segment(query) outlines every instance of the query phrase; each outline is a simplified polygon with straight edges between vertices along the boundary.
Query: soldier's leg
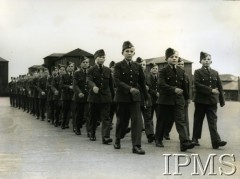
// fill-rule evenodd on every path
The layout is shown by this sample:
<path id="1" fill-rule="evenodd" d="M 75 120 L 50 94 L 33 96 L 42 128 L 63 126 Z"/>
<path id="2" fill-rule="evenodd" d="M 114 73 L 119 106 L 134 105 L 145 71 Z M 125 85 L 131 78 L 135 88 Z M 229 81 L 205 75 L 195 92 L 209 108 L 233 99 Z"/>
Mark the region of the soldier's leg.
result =
<path id="1" fill-rule="evenodd" d="M 86 129 L 88 137 L 90 136 L 90 131 L 89 127 L 90 119 L 89 103 L 87 102 L 83 104 L 84 106 L 84 120 L 86 123 Z"/>
<path id="2" fill-rule="evenodd" d="M 174 117 L 175 117 L 174 119 L 177 131 L 179 135 L 180 142 L 182 143 L 190 140 L 189 139 L 189 138 L 187 130 L 186 122 L 184 118 L 184 105 L 175 105 L 174 108 L 174 115 L 175 113 Z"/>
<path id="3" fill-rule="evenodd" d="M 219 134 L 217 130 L 217 105 L 208 105 L 206 112 L 206 113 L 208 124 L 209 129 L 211 138 L 212 145 L 214 145 L 216 143 L 221 141 L 220 135 Z"/>
<path id="4" fill-rule="evenodd" d="M 70 111 L 71 107 L 71 101 L 67 100 L 63 100 L 62 107 L 63 116 L 62 121 L 61 128 L 64 129 L 68 127 L 66 126 L 68 121 L 68 115 Z"/>
<path id="5" fill-rule="evenodd" d="M 110 134 L 111 120 L 109 116 L 110 112 L 110 103 L 104 103 L 106 104 L 101 104 L 100 116 L 102 123 L 102 138 L 110 138 Z"/>
<path id="6" fill-rule="evenodd" d="M 75 132 L 78 136 L 79 135 L 81 134 L 81 130 L 80 129 L 82 128 L 82 124 L 84 113 L 84 103 L 74 103 L 76 104 L 75 109 L 76 109 L 75 112 L 75 125 L 74 123 L 75 127 L 75 131 L 76 130 Z"/>
<path id="7" fill-rule="evenodd" d="M 188 136 L 190 136 L 189 123 L 188 110 L 188 104 L 185 104 L 184 109 L 184 117 L 186 124 L 187 128 Z"/>
<path id="8" fill-rule="evenodd" d="M 193 139 L 197 139 L 197 140 L 201 138 L 202 128 L 203 122 L 205 115 L 205 105 L 201 104 L 195 103 L 194 119 L 193 128 L 193 132 L 192 137 Z"/>
<path id="9" fill-rule="evenodd" d="M 151 117 L 152 109 L 153 108 L 149 107 L 145 108 L 146 107 L 141 106 L 141 110 L 144 121 L 145 131 L 146 135 L 149 140 L 150 143 L 150 139 L 153 140 L 154 138 L 154 132 L 153 121 Z"/>
<path id="10" fill-rule="evenodd" d="M 124 138 L 125 134 L 125 132 L 129 124 L 130 114 L 130 104 L 128 103 L 118 103 L 117 106 L 117 111 L 116 113 L 117 117 L 116 130 L 115 135 L 116 139 L 117 139 L 121 140 L 120 139 Z"/>
<path id="11" fill-rule="evenodd" d="M 155 133 L 156 144 L 162 142 L 165 129 L 166 125 L 166 121 L 169 120 L 170 117 L 171 119 L 174 111 L 173 106 L 169 105 L 165 105 L 159 104 L 158 107 L 159 107 L 158 112 L 157 120 L 156 124 Z"/>
<path id="12" fill-rule="evenodd" d="M 132 104 L 131 102 L 130 108 L 131 124 L 131 131 L 132 145 L 135 146 L 141 147 L 141 142 L 142 128 L 143 124 L 141 112 L 140 102 L 133 102 Z"/>
<path id="13" fill-rule="evenodd" d="M 97 124 L 97 122 L 100 116 L 100 107 L 102 106 L 96 103 L 90 103 L 90 116 L 89 129 L 91 134 L 90 135 L 90 140 L 94 141 L 95 139 L 96 141 L 96 135 L 95 135 Z"/>
<path id="14" fill-rule="evenodd" d="M 36 117 L 38 120 L 40 115 L 39 106 L 39 99 L 37 98 L 35 98 L 35 109 Z"/>

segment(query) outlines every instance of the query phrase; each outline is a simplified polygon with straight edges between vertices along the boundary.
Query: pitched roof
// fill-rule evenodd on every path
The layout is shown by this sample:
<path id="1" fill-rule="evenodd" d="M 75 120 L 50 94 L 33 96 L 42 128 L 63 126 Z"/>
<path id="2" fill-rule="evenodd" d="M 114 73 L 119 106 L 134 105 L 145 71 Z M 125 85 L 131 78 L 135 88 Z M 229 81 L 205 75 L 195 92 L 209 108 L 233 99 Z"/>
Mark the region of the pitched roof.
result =
<path id="1" fill-rule="evenodd" d="M 221 81 L 229 82 L 234 81 L 238 81 L 238 77 L 230 74 L 221 74 L 220 76 L 219 74 Z"/>
<path id="2" fill-rule="evenodd" d="M 33 69 L 44 68 L 42 65 L 34 65 L 30 67 L 29 68 L 29 69 Z"/>
<path id="3" fill-rule="evenodd" d="M 62 56 L 62 57 L 66 57 L 66 56 L 70 57 L 74 57 L 78 56 L 76 57 L 83 56 L 92 56 L 94 55 L 81 49 L 78 48 L 74 50 L 67 53 Z"/>
<path id="4" fill-rule="evenodd" d="M 159 57 L 146 59 L 145 60 L 147 64 L 152 63 L 158 63 L 156 64 L 162 63 L 166 63 L 165 56 L 161 56 L 163 57 Z M 181 58 L 184 62 L 185 63 L 194 63 L 185 59 Z"/>
<path id="5" fill-rule="evenodd" d="M 52 58 L 56 57 L 56 58 L 60 57 L 64 55 L 64 53 L 54 53 L 50 55 L 43 58 L 44 59 L 51 57 L 54 57 Z"/>
<path id="6" fill-rule="evenodd" d="M 3 62 L 8 62 L 8 61 L 0 57 L 0 61 L 2 62 L 5 61 Z"/>
<path id="7" fill-rule="evenodd" d="M 238 90 L 238 81 L 224 82 L 223 80 L 222 85 L 224 90 Z"/>

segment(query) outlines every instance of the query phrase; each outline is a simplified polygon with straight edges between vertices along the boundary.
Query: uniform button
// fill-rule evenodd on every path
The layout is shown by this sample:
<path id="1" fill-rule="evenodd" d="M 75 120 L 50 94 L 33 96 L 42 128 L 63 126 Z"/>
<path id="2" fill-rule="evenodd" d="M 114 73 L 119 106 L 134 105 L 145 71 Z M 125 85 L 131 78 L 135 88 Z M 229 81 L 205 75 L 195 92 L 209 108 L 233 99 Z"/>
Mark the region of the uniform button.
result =
<path id="1" fill-rule="evenodd" d="M 211 81 L 210 82 L 211 84 Z"/>
<path id="2" fill-rule="evenodd" d="M 129 76 L 132 77 L 132 75 Z"/>
<path id="3" fill-rule="evenodd" d="M 210 78 L 211 80 L 211 77 Z"/>
<path id="4" fill-rule="evenodd" d="M 133 71 L 131 70 L 130 70 L 131 72 Z"/>
<path id="5" fill-rule="evenodd" d="M 177 83 L 177 80 L 176 81 Z"/>

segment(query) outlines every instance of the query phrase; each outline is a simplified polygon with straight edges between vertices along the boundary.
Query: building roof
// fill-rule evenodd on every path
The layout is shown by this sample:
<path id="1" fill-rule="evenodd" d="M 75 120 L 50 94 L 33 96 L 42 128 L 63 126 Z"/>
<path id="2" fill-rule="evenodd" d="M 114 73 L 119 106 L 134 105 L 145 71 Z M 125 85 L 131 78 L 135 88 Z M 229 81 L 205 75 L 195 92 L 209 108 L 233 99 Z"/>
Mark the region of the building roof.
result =
<path id="1" fill-rule="evenodd" d="M 162 63 L 166 63 L 165 56 L 161 56 L 163 57 L 159 57 L 146 59 L 145 60 L 147 64 L 152 63 L 160 64 L 159 63 L 161 64 Z M 181 58 L 184 62 L 185 63 L 194 63 L 185 59 Z"/>
<path id="2" fill-rule="evenodd" d="M 44 59 L 46 59 L 50 57 L 51 58 L 58 58 L 64 55 L 64 53 L 54 53 L 50 55 L 43 58 Z"/>
<path id="3" fill-rule="evenodd" d="M 33 69 L 44 68 L 42 65 L 34 65 L 30 67 L 29 68 L 29 69 Z"/>
<path id="4" fill-rule="evenodd" d="M 74 57 L 85 56 L 89 56 L 87 57 L 92 56 L 94 55 L 81 49 L 78 48 L 74 50 L 67 53 L 62 56 L 63 57 Z"/>
<path id="5" fill-rule="evenodd" d="M 8 61 L 0 57 L 0 61 L 3 62 L 8 62 Z"/>
<path id="6" fill-rule="evenodd" d="M 222 82 L 223 89 L 226 90 L 238 90 L 238 81 L 234 81 L 230 82 Z"/>
<path id="7" fill-rule="evenodd" d="M 220 76 L 219 74 L 221 81 L 228 82 L 234 81 L 238 81 L 238 77 L 230 74 L 221 74 Z"/>

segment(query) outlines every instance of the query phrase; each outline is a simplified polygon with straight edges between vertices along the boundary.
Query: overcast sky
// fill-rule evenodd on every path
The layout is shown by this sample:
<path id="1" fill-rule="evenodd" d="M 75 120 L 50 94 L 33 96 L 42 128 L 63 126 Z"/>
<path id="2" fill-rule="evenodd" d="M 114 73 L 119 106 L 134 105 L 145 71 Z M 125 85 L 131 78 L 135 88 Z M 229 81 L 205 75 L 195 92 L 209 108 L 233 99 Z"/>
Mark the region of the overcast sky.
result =
<path id="1" fill-rule="evenodd" d="M 189 1 L 125 0 L 114 1 L 106 0 L 91 1 L 75 0 L 0 0 L 0 57 L 9 61 L 9 75 L 14 76 L 27 73 L 28 67 L 37 64 L 43 64 L 43 58 L 53 53 L 66 53 L 75 49 L 79 48 L 92 53 L 99 49 L 104 49 L 106 53 L 106 66 L 111 60 L 118 61 L 122 60 L 121 50 L 123 41 L 130 40 L 136 48 L 136 53 L 135 57 L 150 58 L 164 56 L 165 51 L 169 46 L 179 51 L 181 57 L 193 62 L 193 70 L 202 66 L 199 63 L 200 50 L 210 53 L 213 61 L 212 68 L 216 69 L 222 74 L 227 74 L 240 75 L 240 15 L 239 11 L 240 7 L 240 2 L 232 1 Z"/>

